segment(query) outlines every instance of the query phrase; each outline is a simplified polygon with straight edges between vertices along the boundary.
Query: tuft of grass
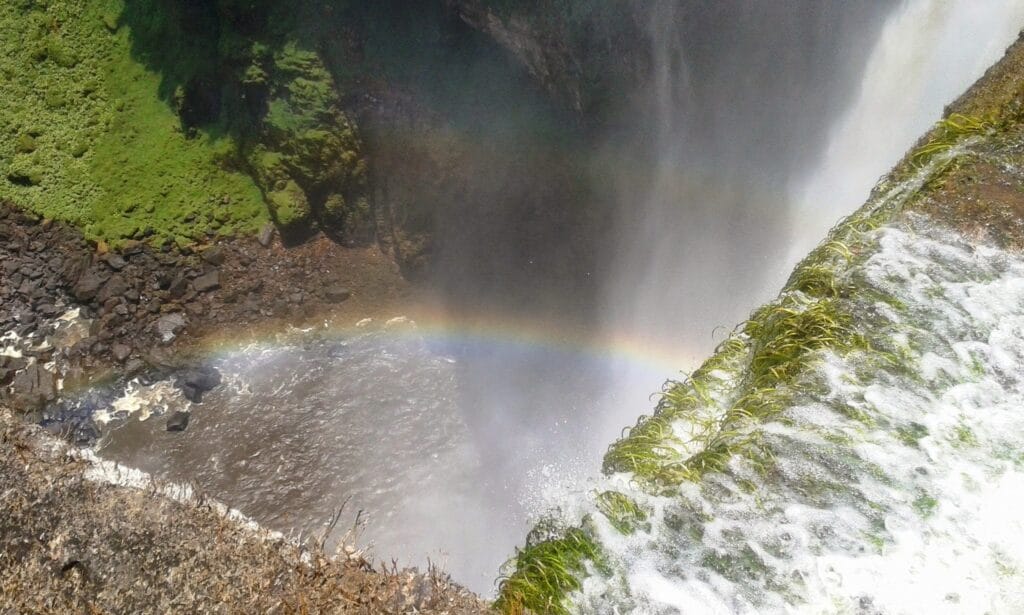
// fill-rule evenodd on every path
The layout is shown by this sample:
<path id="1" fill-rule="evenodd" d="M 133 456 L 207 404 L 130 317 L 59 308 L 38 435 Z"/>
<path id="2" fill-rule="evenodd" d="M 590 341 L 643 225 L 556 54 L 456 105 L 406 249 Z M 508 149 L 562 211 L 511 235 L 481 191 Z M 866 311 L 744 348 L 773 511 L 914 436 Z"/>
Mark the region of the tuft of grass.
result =
<path id="1" fill-rule="evenodd" d="M 992 132 L 999 126 L 994 118 L 985 118 L 955 113 L 939 121 L 933 130 L 927 143 L 915 149 L 910 156 L 910 161 L 913 167 L 917 169 L 924 168 L 938 155 L 949 151 L 962 140 L 973 136 Z"/>
<path id="2" fill-rule="evenodd" d="M 631 498 L 617 491 L 604 491 L 596 496 L 596 504 L 598 509 L 620 533 L 627 535 L 631 534 L 641 527 L 645 526 L 648 516 L 647 512 L 642 508 Z"/>
<path id="3" fill-rule="evenodd" d="M 538 615 L 568 615 L 569 611 L 564 602 L 568 594 L 581 588 L 581 579 L 587 572 L 586 566 L 588 561 L 600 569 L 605 568 L 604 559 L 599 544 L 582 528 L 571 528 L 560 537 L 529 545 L 517 551 L 516 556 L 505 566 L 514 565 L 514 571 L 499 582 L 499 596 L 495 603 L 496 609 L 508 615 L 522 615 L 529 612 Z"/>

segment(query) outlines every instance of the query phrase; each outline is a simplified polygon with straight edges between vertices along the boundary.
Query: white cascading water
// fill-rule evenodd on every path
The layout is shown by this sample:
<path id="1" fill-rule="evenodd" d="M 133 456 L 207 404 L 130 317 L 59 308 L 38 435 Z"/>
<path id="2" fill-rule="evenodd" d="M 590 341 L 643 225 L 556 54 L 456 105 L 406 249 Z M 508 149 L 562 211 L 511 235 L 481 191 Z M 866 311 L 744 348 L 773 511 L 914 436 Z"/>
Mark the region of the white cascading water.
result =
<path id="1" fill-rule="evenodd" d="M 871 185 L 941 116 L 943 107 L 959 95 L 1000 57 L 1024 24 L 1024 2 L 1017 0 L 907 1 L 888 21 L 869 59 L 857 98 L 847 113 L 834 124 L 823 158 L 810 175 L 794 181 L 792 219 L 794 227 L 804 231 L 794 237 L 785 265 L 796 263 L 840 217 L 848 214 L 862 203 Z"/>
<path id="2" fill-rule="evenodd" d="M 779 23 L 743 23 L 763 17 L 748 7 L 737 12 L 740 33 L 756 39 L 761 29 L 772 27 L 786 32 L 759 44 L 738 40 L 734 49 L 715 49 L 738 58 L 722 60 L 718 75 L 694 74 L 680 28 L 691 16 L 686 5 L 668 0 L 651 4 L 649 21 L 655 69 L 642 105 L 654 122 L 655 171 L 644 201 L 622 206 L 625 216 L 615 271 L 608 285 L 606 328 L 665 353 L 666 346 L 675 346 L 682 370 L 695 367 L 735 324 L 776 293 L 796 263 L 842 218 L 863 203 L 875 182 L 942 116 L 942 110 L 998 60 L 1024 25 L 1024 0 L 904 0 L 891 10 L 876 40 L 863 35 L 872 28 L 850 27 L 852 34 L 843 39 L 836 26 L 852 3 L 818 8 L 833 14 L 795 26 L 785 14 Z M 775 64 L 793 60 L 793 46 L 797 54 L 812 55 L 841 47 L 841 54 L 866 56 L 859 87 L 851 93 L 852 101 L 823 114 L 839 118 L 826 125 L 824 136 L 803 135 L 814 130 L 801 116 L 823 110 L 803 101 L 813 93 L 785 97 L 782 101 L 758 98 L 766 80 L 758 71 L 774 76 Z M 619 424 L 633 420 L 628 410 L 645 404 L 661 382 L 627 370 L 610 389 L 625 411 L 607 419 Z M 786 108 L 763 118 L 781 126 L 764 134 L 742 123 L 761 106 Z M 739 85 L 701 85 L 697 81 L 738 79 Z M 825 73 L 820 78 L 838 88 L 843 78 Z M 803 49 L 788 40 L 800 35 L 811 40 Z"/>
<path id="3" fill-rule="evenodd" d="M 646 494 L 626 475 L 612 475 L 595 487 L 626 493 L 651 513 L 651 527 L 625 537 L 596 514 L 598 538 L 612 557 L 613 576 L 595 574 L 572 599 L 583 612 L 708 613 L 1024 613 L 1024 525 L 1014 512 L 1024 501 L 1024 422 L 1018 409 L 1024 404 L 1024 307 L 1024 263 L 1018 255 L 962 245 L 957 237 L 921 226 L 875 232 L 876 254 L 856 272 L 858 283 L 905 306 L 899 313 L 879 303 L 881 335 L 902 352 L 902 366 L 877 370 L 869 383 L 856 378 L 857 364 L 827 355 L 816 373 L 823 397 L 786 410 L 789 421 L 763 428 L 778 457 L 779 476 L 752 492 L 737 485 L 736 479 L 763 480 L 739 463 L 730 472 L 666 497 Z M 753 308 L 767 288 L 779 288 L 797 260 L 824 237 L 829 227 L 863 203 L 873 185 L 942 114 L 942 110 L 1000 57 L 1024 25 L 1024 1 L 907 0 L 894 9 L 870 52 L 855 100 L 829 129 L 824 153 L 806 174 L 794 173 L 787 189 L 790 233 L 751 246 L 782 257 L 756 265 L 767 287 L 725 297 L 681 265 L 659 268 L 661 262 L 693 256 L 722 274 L 723 252 L 746 249 L 730 239 L 730 220 L 718 218 L 706 227 L 714 205 L 681 201 L 698 196 L 684 167 L 697 156 L 682 143 L 664 145 L 646 210 L 654 222 L 642 227 L 649 244 L 625 253 L 623 271 L 642 272 L 643 281 L 622 286 L 637 294 L 626 300 L 612 292 L 616 327 L 636 324 L 639 335 L 681 338 L 723 323 L 718 318 Z M 654 58 L 662 63 L 655 79 L 661 101 L 683 102 L 678 93 L 688 78 L 673 37 L 655 36 Z M 867 425 L 834 412 L 837 403 L 883 418 L 882 424 Z M 662 107 L 663 134 L 677 136 L 683 108 Z M 668 224 L 679 206 L 695 211 L 695 233 Z M 560 509 L 572 523 L 591 511 L 585 494 Z M 666 293 L 667 286 L 689 283 L 688 295 Z M 662 13 L 654 32 L 671 28 L 671 15 Z M 704 254 L 678 247 L 691 238 Z M 710 198 L 728 193 L 719 185 L 703 194 Z"/>

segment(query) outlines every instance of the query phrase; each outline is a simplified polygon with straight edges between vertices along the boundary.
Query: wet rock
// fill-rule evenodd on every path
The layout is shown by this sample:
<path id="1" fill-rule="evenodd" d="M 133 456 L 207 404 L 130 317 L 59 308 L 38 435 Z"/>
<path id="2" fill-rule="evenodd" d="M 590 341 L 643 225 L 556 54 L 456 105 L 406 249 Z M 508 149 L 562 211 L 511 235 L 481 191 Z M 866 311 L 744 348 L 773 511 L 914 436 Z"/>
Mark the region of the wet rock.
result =
<path id="1" fill-rule="evenodd" d="M 105 278 L 95 270 L 91 270 L 84 273 L 75 284 L 72 290 L 72 294 L 78 301 L 85 302 L 94 299 L 105 282 Z"/>
<path id="2" fill-rule="evenodd" d="M 258 242 L 264 247 L 269 247 L 273 239 L 275 228 L 271 223 L 266 223 L 261 229 L 257 237 Z"/>
<path id="3" fill-rule="evenodd" d="M 335 285 L 325 289 L 324 294 L 325 299 L 333 303 L 339 303 L 351 298 L 351 291 L 347 288 Z"/>
<path id="4" fill-rule="evenodd" d="M 0 356 L 0 368 L 5 368 L 15 372 L 25 368 L 27 365 L 27 360 L 20 357 L 12 357 L 3 355 L 5 356 Z"/>
<path id="5" fill-rule="evenodd" d="M 56 383 L 54 375 L 37 363 L 33 363 L 16 375 L 11 384 L 11 401 L 16 409 L 26 412 L 40 409 L 43 405 L 56 399 Z"/>
<path id="6" fill-rule="evenodd" d="M 221 384 L 221 375 L 217 369 L 207 366 L 200 368 L 189 370 L 180 375 L 178 379 L 178 385 L 186 399 L 195 403 L 201 403 L 203 394 L 213 389 Z"/>
<path id="7" fill-rule="evenodd" d="M 226 252 L 221 246 L 215 246 L 205 250 L 200 257 L 206 262 L 215 266 L 221 266 L 226 260 Z"/>
<path id="8" fill-rule="evenodd" d="M 132 352 L 132 348 L 128 344 L 116 343 L 111 346 L 111 352 L 113 356 L 118 362 L 122 363 L 129 358 Z"/>
<path id="9" fill-rule="evenodd" d="M 107 253 L 103 259 L 110 268 L 116 271 L 122 271 L 127 265 L 127 261 L 121 256 L 115 253 Z"/>
<path id="10" fill-rule="evenodd" d="M 155 326 L 156 331 L 162 341 L 166 343 L 171 341 L 184 330 L 186 324 L 184 316 L 178 313 L 171 313 L 163 316 L 156 321 Z"/>
<path id="11" fill-rule="evenodd" d="M 189 423 L 190 417 L 190 413 L 178 410 L 174 412 L 166 421 L 166 430 L 169 432 L 181 432 L 185 431 Z"/>
<path id="12" fill-rule="evenodd" d="M 220 287 L 220 276 L 219 271 L 214 270 L 197 277 L 193 282 L 193 287 L 198 292 L 205 292 L 216 289 Z"/>

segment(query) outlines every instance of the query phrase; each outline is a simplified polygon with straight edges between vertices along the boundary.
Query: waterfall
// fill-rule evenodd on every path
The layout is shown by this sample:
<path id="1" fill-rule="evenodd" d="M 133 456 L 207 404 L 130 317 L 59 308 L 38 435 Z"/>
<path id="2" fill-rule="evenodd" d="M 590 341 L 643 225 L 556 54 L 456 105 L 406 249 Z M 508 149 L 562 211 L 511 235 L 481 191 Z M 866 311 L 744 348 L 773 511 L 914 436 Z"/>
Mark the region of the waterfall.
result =
<path id="1" fill-rule="evenodd" d="M 1013 613 L 1023 610 L 1020 520 L 1002 511 L 1024 496 L 1021 459 L 1021 296 L 1024 260 L 989 247 L 966 246 L 953 234 L 916 224 L 867 232 L 858 239 L 873 255 L 835 275 L 856 281 L 864 296 L 837 299 L 850 314 L 877 313 L 861 330 L 868 354 L 883 346 L 901 356 L 897 366 L 825 351 L 806 378 L 815 394 L 791 401 L 781 420 L 750 428 L 762 447 L 749 458 L 733 454 L 723 470 L 673 488 L 646 489 L 639 471 L 613 473 L 559 509 L 563 521 L 580 526 L 600 544 L 601 559 L 571 599 L 582 612 Z M 650 121 L 638 142 L 648 148 L 645 191 L 633 177 L 625 177 L 617 271 L 608 292 L 608 324 L 664 345 L 666 339 L 691 348 L 710 347 L 712 328 L 737 322 L 773 290 L 831 226 L 866 200 L 876 181 L 940 117 L 942 109 L 996 61 L 1024 25 L 1024 3 L 910 0 L 891 7 L 876 37 L 864 38 L 866 14 L 854 3 L 824 5 L 799 16 L 776 4 L 737 12 L 723 7 L 713 54 L 689 37 L 710 23 L 673 2 L 653 2 L 648 19 L 653 69 L 638 104 Z M 692 391 L 699 412 L 714 413 L 737 403 L 744 390 L 743 363 L 730 348 Z M 677 417 L 645 435 L 687 457 L 696 427 Z M 928 169 L 874 197 L 881 208 L 921 187 L 932 171 Z M 804 97 L 826 95 L 812 86 L 817 82 L 846 93 L 850 103 Z M 622 386 L 642 387 L 625 373 Z"/>
<path id="2" fill-rule="evenodd" d="M 998 59 L 1024 23 L 1024 2 L 1008 0 L 948 1 L 915 0 L 904 3 L 885 24 L 880 38 L 871 53 L 854 104 L 832 125 L 826 150 L 809 174 L 796 177 L 789 190 L 793 201 L 790 215 L 793 225 L 805 231 L 795 236 L 784 264 L 790 265 L 803 256 L 838 219 L 862 204 L 869 188 L 941 115 L 943 107 L 964 91 Z"/>
<path id="3" fill-rule="evenodd" d="M 1024 22 L 1024 1 L 908 0 L 903 2 L 767 3 L 754 7 L 742 2 L 690 3 L 661 0 L 643 4 L 653 68 L 633 104 L 639 169 L 628 165 L 618 178 L 621 200 L 618 238 L 605 288 L 605 328 L 643 341 L 653 349 L 675 346 L 681 369 L 690 368 L 752 310 L 775 293 L 798 260 L 839 220 L 863 202 L 875 182 L 941 114 L 941 109 L 979 77 L 1004 52 Z M 617 398 L 643 403 L 659 383 L 646 376 L 623 372 L 613 389 Z M 608 419 L 620 423 L 632 420 L 628 410 Z"/>

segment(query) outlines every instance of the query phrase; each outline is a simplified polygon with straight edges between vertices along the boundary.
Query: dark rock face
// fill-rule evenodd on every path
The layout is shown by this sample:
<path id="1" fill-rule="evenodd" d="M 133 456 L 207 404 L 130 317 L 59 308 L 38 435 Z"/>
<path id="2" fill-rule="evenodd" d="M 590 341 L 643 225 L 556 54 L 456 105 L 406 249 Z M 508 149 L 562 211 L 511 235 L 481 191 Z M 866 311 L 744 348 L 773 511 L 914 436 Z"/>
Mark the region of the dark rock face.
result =
<path id="1" fill-rule="evenodd" d="M 509 52 L 552 97 L 579 114 L 586 115 L 609 103 L 603 98 L 613 89 L 628 90 L 628 87 L 614 88 L 615 83 L 630 84 L 649 70 L 648 45 L 645 40 L 632 3 L 622 0 L 603 0 L 599 2 L 570 2 L 514 5 L 486 0 L 446 0 L 447 5 L 466 24 L 491 38 Z"/>

